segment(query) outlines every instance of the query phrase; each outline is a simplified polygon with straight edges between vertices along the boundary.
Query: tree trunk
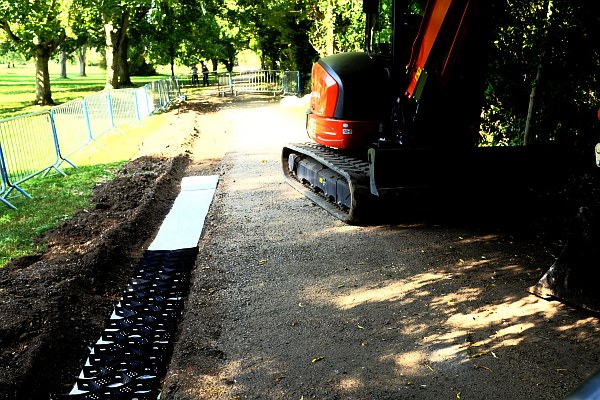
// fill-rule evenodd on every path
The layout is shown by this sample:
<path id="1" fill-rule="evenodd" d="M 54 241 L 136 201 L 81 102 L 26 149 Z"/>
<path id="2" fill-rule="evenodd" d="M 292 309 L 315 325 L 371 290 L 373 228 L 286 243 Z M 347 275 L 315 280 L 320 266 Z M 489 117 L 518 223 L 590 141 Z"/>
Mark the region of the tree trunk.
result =
<path id="1" fill-rule="evenodd" d="M 67 55 L 66 50 L 61 50 L 60 61 L 61 68 L 60 77 L 66 79 L 67 77 Z"/>
<path id="2" fill-rule="evenodd" d="M 335 33 L 334 26 L 335 21 L 334 14 L 334 5 L 332 0 L 327 0 L 327 8 L 325 17 L 326 33 L 325 44 L 325 48 L 326 56 L 334 54 Z"/>
<path id="3" fill-rule="evenodd" d="M 119 87 L 129 87 L 133 86 L 131 79 L 129 70 L 128 57 L 128 48 L 129 42 L 128 35 L 126 34 L 122 36 L 122 40 L 119 46 Z"/>
<path id="4" fill-rule="evenodd" d="M 218 64 L 218 60 L 214 59 L 212 61 L 211 59 L 212 65 L 212 70 L 215 74 L 217 72 Z"/>
<path id="5" fill-rule="evenodd" d="M 83 77 L 86 76 L 86 47 L 84 46 L 77 50 L 77 52 L 79 63 L 79 75 Z"/>
<path id="6" fill-rule="evenodd" d="M 47 47 L 40 46 L 36 50 L 36 98 L 35 103 L 43 106 L 50 105 L 54 105 L 51 94 L 50 79 L 48 65 L 52 51 L 48 51 Z"/>
<path id="7" fill-rule="evenodd" d="M 528 106 L 528 111 L 524 130 L 523 145 L 528 145 L 532 143 L 531 122 L 533 118 L 535 100 L 537 88 L 540 82 L 543 65 L 548 44 L 548 36 L 550 28 L 553 5 L 553 0 L 548 0 L 546 4 L 546 16 L 542 49 L 537 67 L 536 75 L 532 84 Z"/>
<path id="8" fill-rule="evenodd" d="M 528 146 L 531 142 L 531 121 L 533 117 L 534 106 L 537 88 L 539 84 L 541 78 L 542 64 L 541 60 L 538 66 L 536 76 L 533 83 L 531 88 L 527 115 L 524 133 L 523 145 Z"/>
<path id="9" fill-rule="evenodd" d="M 175 75 L 174 70 L 175 59 L 175 55 L 176 51 L 172 43 L 170 43 L 169 46 L 169 56 L 170 64 L 171 74 L 174 78 Z"/>
<path id="10" fill-rule="evenodd" d="M 106 90 L 119 88 L 119 69 L 120 65 L 119 54 L 120 49 L 119 48 L 123 41 L 123 35 L 125 35 L 127 30 L 129 19 L 129 12 L 126 11 L 122 14 L 121 19 L 118 23 L 118 26 L 114 25 L 115 21 L 105 17 L 105 22 L 104 26 L 106 39 L 106 51 L 105 51 L 107 66 L 107 74 L 105 88 Z"/>
<path id="11" fill-rule="evenodd" d="M 118 36 L 117 31 L 113 28 L 112 24 L 105 24 L 106 44 L 105 54 L 106 58 L 107 73 L 105 85 L 106 90 L 118 88 L 118 48 L 116 43 L 118 42 L 117 37 Z"/>

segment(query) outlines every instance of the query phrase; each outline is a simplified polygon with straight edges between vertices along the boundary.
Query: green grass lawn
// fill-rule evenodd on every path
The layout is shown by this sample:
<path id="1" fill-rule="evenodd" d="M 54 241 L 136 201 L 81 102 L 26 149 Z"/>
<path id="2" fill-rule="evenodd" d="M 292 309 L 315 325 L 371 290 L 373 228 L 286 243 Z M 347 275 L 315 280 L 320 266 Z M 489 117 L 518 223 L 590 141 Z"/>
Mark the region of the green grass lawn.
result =
<path id="1" fill-rule="evenodd" d="M 96 184 L 111 179 L 115 171 L 123 165 L 125 161 L 81 167 L 67 170 L 67 177 L 57 174 L 42 178 L 36 178 L 23 183 L 23 189 L 33 196 L 33 200 L 20 196 L 10 200 L 17 207 L 16 211 L 0 204 L 0 268 L 4 266 L 7 262 L 18 257 L 35 253 L 43 249 L 41 244 L 35 242 L 35 238 L 73 216 L 77 211 L 91 206 L 90 200 L 92 189 Z"/>
<path id="2" fill-rule="evenodd" d="M 49 108 L 33 105 L 35 98 L 35 66 L 32 62 L 25 65 L 16 64 L 14 68 L 8 68 L 6 64 L 0 64 L 0 120 Z M 86 67 L 86 77 L 79 76 L 79 65 L 67 65 L 67 78 L 60 78 L 60 66 L 52 61 L 49 66 L 52 97 L 57 104 L 61 104 L 77 98 L 81 98 L 95 93 L 103 89 L 106 81 L 106 71 L 94 66 Z M 132 77 L 132 82 L 136 85 L 142 86 L 147 83 L 168 77 L 171 71 L 167 68 L 163 67 L 158 69 L 159 76 Z M 175 74 L 188 73 L 187 69 L 178 68 Z"/>
<path id="3" fill-rule="evenodd" d="M 127 162 L 138 155 L 138 145 L 147 138 L 168 128 L 170 114 L 158 114 L 146 118 L 132 125 L 119 126 L 120 134 L 109 134 L 102 136 L 97 144 L 85 147 L 68 158 L 79 168 L 71 168 L 65 162 L 61 167 L 68 177 L 57 174 L 45 177 L 39 176 L 24 182 L 21 187 L 34 198 L 28 199 L 15 190 L 10 195 L 8 201 L 18 208 L 14 211 L 0 202 L 0 268 L 12 259 L 43 250 L 35 240 L 40 235 L 70 218 L 78 211 L 90 206 L 90 197 L 93 187 L 99 183 L 112 179 L 116 171 Z M 0 119 L 8 118 L 42 110 L 42 107 L 31 105 L 35 97 L 34 65 L 19 65 L 10 69 L 4 64 L 0 64 Z M 50 67 L 53 98 L 55 102 L 62 103 L 103 90 L 106 72 L 96 67 L 87 67 L 87 77 L 80 77 L 78 65 L 71 65 L 67 71 L 68 79 L 59 79 L 59 66 L 54 63 Z M 133 77 L 132 81 L 139 85 L 168 77 L 168 69 L 163 69 L 165 75 L 150 77 Z"/>

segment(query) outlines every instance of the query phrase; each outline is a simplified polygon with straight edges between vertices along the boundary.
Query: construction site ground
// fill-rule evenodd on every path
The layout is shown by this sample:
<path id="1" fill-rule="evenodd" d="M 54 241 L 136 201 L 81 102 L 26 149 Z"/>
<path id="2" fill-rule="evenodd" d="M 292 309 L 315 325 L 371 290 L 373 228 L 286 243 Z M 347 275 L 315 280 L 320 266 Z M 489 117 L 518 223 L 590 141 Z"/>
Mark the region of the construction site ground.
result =
<path id="1" fill-rule="evenodd" d="M 306 103 L 300 99 L 265 96 L 218 97 L 197 95 L 170 111 L 172 124 L 140 145 L 140 158 L 129 163 L 115 180 L 97 187 L 94 208 L 82 212 L 42 238 L 47 244 L 47 252 L 15 261 L 0 272 L 0 399 L 47 399 L 52 392 L 67 392 L 79 371 L 89 344 L 95 341 L 142 251 L 152 240 L 177 193 L 182 176 L 217 174 L 221 178 L 207 219 L 171 363 L 163 382 L 161 400 L 287 399 L 563 399 L 600 367 L 600 327 L 598 315 L 529 294 L 528 290 L 559 255 L 566 235 L 563 216 L 576 213 L 570 201 L 559 202 L 561 210 L 542 204 L 533 212 L 485 207 L 486 199 L 466 189 L 463 197 L 479 204 L 475 214 L 455 198 L 440 198 L 434 210 L 416 210 L 412 218 L 371 226 L 346 225 L 304 198 L 283 180 L 280 156 L 284 143 L 306 141 L 304 130 Z"/>

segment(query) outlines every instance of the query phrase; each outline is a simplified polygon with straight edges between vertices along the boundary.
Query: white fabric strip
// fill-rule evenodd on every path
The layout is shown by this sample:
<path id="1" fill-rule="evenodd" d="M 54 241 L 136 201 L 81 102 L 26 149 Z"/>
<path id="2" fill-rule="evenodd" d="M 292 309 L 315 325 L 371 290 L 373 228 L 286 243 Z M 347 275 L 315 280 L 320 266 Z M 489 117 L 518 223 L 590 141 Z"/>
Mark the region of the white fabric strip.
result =
<path id="1" fill-rule="evenodd" d="M 200 238 L 203 228 L 205 219 L 216 190 L 219 178 L 216 174 L 209 176 L 202 176 L 184 177 L 181 184 L 181 191 L 162 224 L 156 237 L 147 250 L 175 250 L 196 247 Z"/>

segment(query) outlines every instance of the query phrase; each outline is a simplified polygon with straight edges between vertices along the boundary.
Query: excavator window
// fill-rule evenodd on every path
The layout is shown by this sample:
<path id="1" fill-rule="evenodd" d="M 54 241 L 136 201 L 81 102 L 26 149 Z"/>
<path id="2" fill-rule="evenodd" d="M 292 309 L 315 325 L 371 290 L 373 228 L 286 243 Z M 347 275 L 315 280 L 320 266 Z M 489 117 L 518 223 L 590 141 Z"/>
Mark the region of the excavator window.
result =
<path id="1" fill-rule="evenodd" d="M 415 17 L 422 16 L 424 11 L 426 0 L 379 0 L 378 9 L 377 13 L 371 14 L 367 14 L 367 19 L 369 19 L 367 35 L 367 51 L 372 55 L 388 57 L 392 57 L 393 53 L 394 40 L 395 34 L 394 30 L 415 20 Z M 406 38 L 401 39 L 406 41 Z M 411 43 L 414 38 L 411 38 Z"/>
<path id="2" fill-rule="evenodd" d="M 393 0 L 380 0 L 379 5 L 378 13 L 370 16 L 373 19 L 372 24 L 372 29 L 370 33 L 372 39 L 369 53 L 373 55 L 386 56 L 392 56 L 393 20 Z"/>

